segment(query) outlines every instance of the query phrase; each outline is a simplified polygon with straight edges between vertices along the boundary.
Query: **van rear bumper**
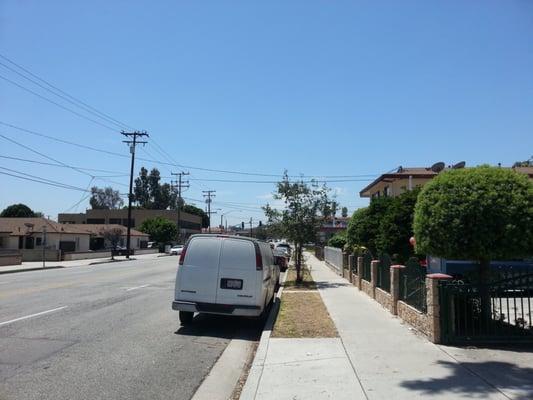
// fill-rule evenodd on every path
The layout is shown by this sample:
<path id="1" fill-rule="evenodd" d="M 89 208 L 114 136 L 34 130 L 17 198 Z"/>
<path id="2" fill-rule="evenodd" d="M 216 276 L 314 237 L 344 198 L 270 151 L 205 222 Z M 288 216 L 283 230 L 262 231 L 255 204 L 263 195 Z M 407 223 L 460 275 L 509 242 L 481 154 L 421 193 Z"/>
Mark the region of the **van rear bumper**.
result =
<path id="1" fill-rule="evenodd" d="M 172 310 L 182 311 L 206 313 L 227 315 L 246 316 L 259 316 L 263 310 L 260 306 L 250 305 L 231 305 L 225 304 L 203 303 L 192 302 L 176 300 L 172 302 Z"/>

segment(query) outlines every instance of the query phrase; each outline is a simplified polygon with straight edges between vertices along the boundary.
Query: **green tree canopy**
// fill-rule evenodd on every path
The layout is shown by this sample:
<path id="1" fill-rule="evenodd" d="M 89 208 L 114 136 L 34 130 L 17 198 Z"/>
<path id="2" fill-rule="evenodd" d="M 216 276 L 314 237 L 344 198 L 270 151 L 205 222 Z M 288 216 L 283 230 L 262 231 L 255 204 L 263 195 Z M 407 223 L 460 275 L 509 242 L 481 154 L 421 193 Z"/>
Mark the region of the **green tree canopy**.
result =
<path id="1" fill-rule="evenodd" d="M 348 225 L 347 234 L 347 244 L 352 248 L 359 246 L 363 246 L 370 250 L 371 253 L 375 255 L 378 253 L 378 239 L 380 232 L 380 226 L 389 206 L 394 199 L 390 197 L 380 197 L 372 199 L 368 207 L 359 209 L 355 211 Z"/>
<path id="2" fill-rule="evenodd" d="M 149 174 L 147 169 L 142 167 L 137 178 L 135 179 L 133 192 L 134 196 L 134 201 L 136 201 L 139 207 L 146 209 L 157 209 L 161 210 L 168 209 L 176 209 L 178 204 L 178 198 L 176 190 L 168 183 L 161 183 L 161 178 L 159 170 L 157 168 L 153 168 Z"/>
<path id="3" fill-rule="evenodd" d="M 342 207 L 341 212 L 341 216 L 344 218 L 348 217 L 348 208 L 346 207 Z"/>
<path id="4" fill-rule="evenodd" d="M 91 196 L 89 202 L 92 209 L 118 209 L 123 206 L 123 201 L 120 195 L 119 191 L 115 190 L 111 187 L 99 188 L 95 186 L 91 188 Z"/>
<path id="5" fill-rule="evenodd" d="M 339 248 L 343 249 L 347 242 L 347 235 L 346 231 L 342 231 L 337 233 L 328 240 L 328 246 Z"/>
<path id="6" fill-rule="evenodd" d="M 533 255 L 533 184 L 526 175 L 504 168 L 482 166 L 475 168 L 453 170 L 442 173 L 426 184 L 422 190 L 415 208 L 414 227 L 417 251 L 449 259 L 460 259 L 477 260 L 486 265 L 490 260 L 515 258 Z"/>
<path id="7" fill-rule="evenodd" d="M 26 205 L 21 203 L 17 204 L 13 204 L 7 207 L 1 212 L 0 217 L 14 217 L 18 218 L 29 217 L 34 217 L 36 216 L 34 212 Z"/>
<path id="8" fill-rule="evenodd" d="M 202 209 L 190 204 L 184 204 L 182 208 L 182 211 L 195 215 L 202 217 L 202 228 L 207 228 L 209 225 L 209 217 L 207 213 L 203 210 Z"/>
<path id="9" fill-rule="evenodd" d="M 394 257 L 397 262 L 405 262 L 409 257 L 414 256 L 414 251 L 413 246 L 409 243 L 409 239 L 413 236 L 413 227 L 414 211 L 420 189 L 416 189 L 405 192 L 389 201 L 382 217 L 378 228 L 378 232 L 375 244 L 378 253 L 387 253 Z"/>
<path id="10" fill-rule="evenodd" d="M 139 230 L 149 235 L 150 240 L 154 241 L 160 244 L 167 244 L 176 239 L 177 235 L 177 227 L 175 223 L 167 219 L 160 217 L 156 217 L 154 218 L 145 220 L 140 226 Z"/>

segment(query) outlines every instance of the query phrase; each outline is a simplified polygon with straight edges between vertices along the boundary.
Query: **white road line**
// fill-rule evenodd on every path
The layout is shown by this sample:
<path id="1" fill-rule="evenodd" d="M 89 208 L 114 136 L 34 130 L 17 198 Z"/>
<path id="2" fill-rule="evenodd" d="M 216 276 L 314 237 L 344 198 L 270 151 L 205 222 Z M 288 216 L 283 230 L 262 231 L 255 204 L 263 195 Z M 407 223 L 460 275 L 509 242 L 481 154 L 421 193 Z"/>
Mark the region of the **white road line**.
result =
<path id="1" fill-rule="evenodd" d="M 5 325 L 19 321 L 31 318 L 58 311 L 66 308 L 69 306 L 62 306 L 64 307 L 60 307 L 53 309 L 33 314 L 22 317 L 7 321 L 1 322 L 0 325 L 1 326 Z"/>
<path id="2" fill-rule="evenodd" d="M 126 289 L 126 291 L 130 291 L 138 289 L 143 288 L 150 286 L 149 284 L 145 284 L 147 285 L 137 286 L 139 287 L 134 287 Z"/>

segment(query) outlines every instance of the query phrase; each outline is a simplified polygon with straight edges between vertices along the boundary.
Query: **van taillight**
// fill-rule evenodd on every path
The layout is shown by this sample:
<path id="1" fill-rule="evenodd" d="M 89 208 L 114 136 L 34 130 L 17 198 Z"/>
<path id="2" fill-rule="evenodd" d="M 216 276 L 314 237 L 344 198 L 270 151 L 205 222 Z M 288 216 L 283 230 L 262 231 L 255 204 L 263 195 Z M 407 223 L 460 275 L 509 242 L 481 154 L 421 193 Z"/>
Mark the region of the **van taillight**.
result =
<path id="1" fill-rule="evenodd" d="M 256 260 L 256 270 L 263 270 L 262 256 L 260 250 L 259 245 L 256 243 L 254 243 Z"/>
<path id="2" fill-rule="evenodd" d="M 179 265 L 183 265 L 186 252 L 188 243 L 186 243 L 183 248 L 181 254 L 180 253 Z"/>

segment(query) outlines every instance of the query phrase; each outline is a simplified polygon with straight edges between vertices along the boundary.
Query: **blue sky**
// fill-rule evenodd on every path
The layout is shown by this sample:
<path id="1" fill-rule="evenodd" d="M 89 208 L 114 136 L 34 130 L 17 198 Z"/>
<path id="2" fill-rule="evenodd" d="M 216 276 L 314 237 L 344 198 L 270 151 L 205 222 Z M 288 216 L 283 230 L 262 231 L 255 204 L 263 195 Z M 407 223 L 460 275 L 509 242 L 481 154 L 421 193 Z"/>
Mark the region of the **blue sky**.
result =
<path id="1" fill-rule="evenodd" d="M 378 175 L 399 166 L 428 166 L 439 160 L 448 164 L 463 160 L 469 165 L 484 163 L 508 165 L 533 155 L 533 3 L 529 1 L 270 1 L 266 2 L 230 1 L 183 2 L 175 1 L 26 1 L 4 0 L 0 3 L 0 53 L 79 99 L 134 128 L 147 130 L 152 141 L 137 156 L 203 168 L 280 175 L 285 168 L 293 175 L 319 176 L 342 175 Z M 72 114 L 0 78 L 0 121 L 74 142 L 129 155 L 116 126 L 113 131 Z M 259 207 L 267 201 L 275 185 L 194 181 L 185 197 L 201 200 L 201 191 L 209 188 L 218 191 L 213 207 L 227 212 L 230 223 L 262 218 Z M 55 218 L 84 197 L 82 192 L 52 187 L 0 174 L 0 209 L 13 202 L 22 202 Z M 129 173 L 129 159 L 68 146 L 0 125 L 1 134 L 69 165 Z M 0 166 L 80 187 L 110 184 L 73 170 L 0 158 Z M 369 182 L 331 182 L 341 204 L 352 210 L 367 203 L 357 192 Z M 189 169 L 192 179 L 277 180 L 273 177 L 218 173 Z M 50 161 L 0 137 L 0 156 Z M 0 75 L 71 108 L 75 108 L 0 65 Z M 158 167 L 164 177 L 180 168 L 137 161 L 137 166 Z M 106 178 L 127 185 L 127 176 Z M 81 212 L 89 204 L 85 200 L 76 209 Z M 125 185 L 111 184 L 126 193 Z"/>

